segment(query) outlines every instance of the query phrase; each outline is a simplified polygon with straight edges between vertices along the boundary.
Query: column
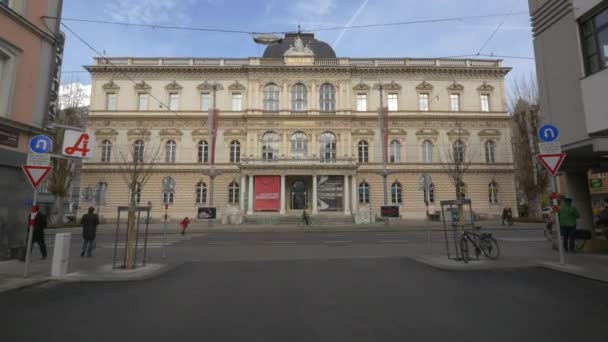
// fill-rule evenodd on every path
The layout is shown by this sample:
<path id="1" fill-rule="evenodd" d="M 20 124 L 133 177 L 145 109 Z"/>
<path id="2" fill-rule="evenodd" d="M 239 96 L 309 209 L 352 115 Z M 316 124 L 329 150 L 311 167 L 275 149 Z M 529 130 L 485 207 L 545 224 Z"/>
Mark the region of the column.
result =
<path id="1" fill-rule="evenodd" d="M 253 214 L 253 208 L 254 182 L 254 177 L 253 175 L 249 175 L 249 183 L 248 202 L 248 207 L 247 214 L 249 215 Z"/>
<path id="2" fill-rule="evenodd" d="M 244 175 L 243 174 L 241 178 L 240 189 L 241 187 L 240 196 L 240 206 L 241 212 L 245 212 L 245 200 L 246 180 L 246 176 Z"/>
<path id="3" fill-rule="evenodd" d="M 352 198 L 351 196 L 352 204 L 352 209 L 353 213 L 355 213 L 359 210 L 357 209 L 358 203 L 358 193 L 357 182 L 357 178 L 354 174 L 352 177 Z"/>
<path id="4" fill-rule="evenodd" d="M 281 179 L 280 198 L 280 215 L 284 215 L 285 213 L 285 175 L 281 175 Z"/>
<path id="5" fill-rule="evenodd" d="M 350 201 L 349 194 L 349 188 L 350 186 L 349 181 L 349 177 L 348 175 L 344 175 L 344 184 L 343 182 L 344 196 L 343 202 L 344 210 L 344 214 L 348 216 L 351 212 L 350 211 L 350 206 L 349 199 Z"/>
<path id="6" fill-rule="evenodd" d="M 318 205 L 317 192 L 317 176 L 315 175 L 313 175 L 313 189 L 312 208 L 312 214 L 317 214 L 318 212 L 317 203 Z"/>

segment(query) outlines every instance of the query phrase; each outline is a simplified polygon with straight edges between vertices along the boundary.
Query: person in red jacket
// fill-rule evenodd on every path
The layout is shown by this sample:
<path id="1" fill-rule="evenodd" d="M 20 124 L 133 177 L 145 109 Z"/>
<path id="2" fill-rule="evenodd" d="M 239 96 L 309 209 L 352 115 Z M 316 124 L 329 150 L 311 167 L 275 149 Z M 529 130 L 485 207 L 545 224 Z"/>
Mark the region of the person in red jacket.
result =
<path id="1" fill-rule="evenodd" d="M 190 222 L 188 217 L 185 217 L 180 223 L 180 225 L 182 229 L 181 234 L 184 235 L 186 230 L 187 229 Z"/>

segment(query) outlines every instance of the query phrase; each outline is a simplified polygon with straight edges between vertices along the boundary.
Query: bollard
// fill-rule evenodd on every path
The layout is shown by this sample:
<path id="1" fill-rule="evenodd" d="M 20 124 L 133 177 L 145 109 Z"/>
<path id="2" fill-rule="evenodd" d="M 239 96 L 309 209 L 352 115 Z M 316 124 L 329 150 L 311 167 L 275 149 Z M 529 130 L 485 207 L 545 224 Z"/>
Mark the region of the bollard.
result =
<path id="1" fill-rule="evenodd" d="M 51 276 L 55 278 L 63 278 L 67 274 L 70 248 L 71 240 L 71 233 L 60 233 L 55 235 L 55 240 L 52 263 Z"/>

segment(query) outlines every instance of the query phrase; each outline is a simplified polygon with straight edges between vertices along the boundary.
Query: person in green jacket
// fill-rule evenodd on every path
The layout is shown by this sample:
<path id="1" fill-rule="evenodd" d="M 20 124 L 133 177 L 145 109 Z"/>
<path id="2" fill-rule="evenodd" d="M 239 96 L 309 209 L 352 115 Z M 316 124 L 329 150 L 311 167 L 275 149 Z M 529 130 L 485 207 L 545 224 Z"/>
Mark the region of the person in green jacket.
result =
<path id="1" fill-rule="evenodd" d="M 567 197 L 559 208 L 559 216 L 560 230 L 562 237 L 564 251 L 569 252 L 567 251 L 575 252 L 574 245 L 576 226 L 577 220 L 580 216 L 576 208 L 572 206 L 572 199 Z"/>

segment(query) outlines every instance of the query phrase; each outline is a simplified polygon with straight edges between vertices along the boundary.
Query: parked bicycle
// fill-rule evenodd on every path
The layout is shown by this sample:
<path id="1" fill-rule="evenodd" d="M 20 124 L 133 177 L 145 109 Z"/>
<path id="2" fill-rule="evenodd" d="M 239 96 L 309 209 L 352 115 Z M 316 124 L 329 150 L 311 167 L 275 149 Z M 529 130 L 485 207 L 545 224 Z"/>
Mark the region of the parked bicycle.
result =
<path id="1" fill-rule="evenodd" d="M 486 258 L 493 260 L 497 260 L 500 254 L 500 249 L 497 240 L 493 237 L 491 233 L 480 233 L 481 226 L 474 226 L 473 231 L 469 230 L 463 230 L 460 241 L 460 247 L 463 261 L 467 264 L 470 258 L 469 251 L 469 243 L 474 247 L 474 251 L 477 259 L 479 259 L 479 255 L 483 253 Z"/>

